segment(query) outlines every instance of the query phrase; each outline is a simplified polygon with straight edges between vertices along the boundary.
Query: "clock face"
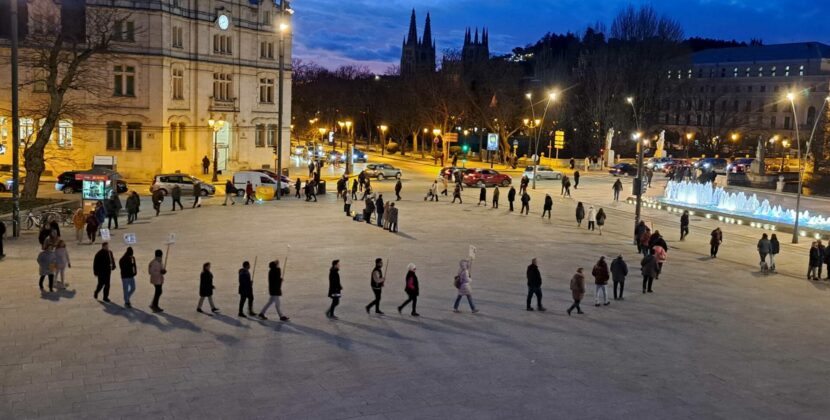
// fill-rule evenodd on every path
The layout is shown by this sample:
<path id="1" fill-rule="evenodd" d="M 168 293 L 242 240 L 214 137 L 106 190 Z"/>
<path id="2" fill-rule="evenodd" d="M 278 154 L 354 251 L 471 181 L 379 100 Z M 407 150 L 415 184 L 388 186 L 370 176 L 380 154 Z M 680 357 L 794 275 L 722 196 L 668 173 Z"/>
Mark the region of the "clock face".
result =
<path id="1" fill-rule="evenodd" d="M 229 19 L 227 15 L 220 15 L 217 19 L 216 23 L 221 30 L 227 30 L 229 26 Z"/>

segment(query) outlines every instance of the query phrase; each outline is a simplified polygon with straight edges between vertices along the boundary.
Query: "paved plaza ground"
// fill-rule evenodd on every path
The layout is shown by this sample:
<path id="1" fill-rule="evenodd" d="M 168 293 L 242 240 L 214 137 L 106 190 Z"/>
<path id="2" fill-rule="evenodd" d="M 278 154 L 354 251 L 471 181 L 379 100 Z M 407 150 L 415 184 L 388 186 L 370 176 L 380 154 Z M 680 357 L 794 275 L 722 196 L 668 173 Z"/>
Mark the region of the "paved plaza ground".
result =
<path id="1" fill-rule="evenodd" d="M 119 280 L 113 279 L 112 305 L 95 302 L 91 260 L 98 246 L 71 244 L 70 291 L 41 295 L 37 288 L 36 239 L 32 233 L 8 245 L 0 270 L 0 418 L 308 419 L 472 419 L 627 418 L 636 419 L 733 418 L 825 418 L 830 410 L 830 332 L 830 283 L 804 280 L 806 245 L 793 246 L 783 237 L 778 276 L 758 274 L 754 244 L 760 231 L 728 225 L 720 259 L 708 259 L 708 233 L 717 222 L 694 219 L 691 239 L 678 243 L 676 216 L 649 210 L 644 215 L 669 239 L 669 259 L 652 295 L 640 293 L 639 260 L 629 238 L 633 226 L 631 205 L 610 203 L 612 179 L 588 174 L 574 197 L 606 208 L 609 218 L 603 235 L 575 227 L 572 201 L 558 198 L 558 181 L 541 185 L 533 195 L 529 217 L 507 212 L 506 189 L 502 189 L 501 209 L 476 207 L 478 189 L 466 189 L 463 206 L 422 201 L 434 171 L 401 164 L 407 170 L 398 235 L 348 219 L 332 193 L 311 204 L 297 199 L 251 206 L 220 206 L 220 198 L 210 198 L 202 209 L 170 213 L 168 200 L 160 217 L 151 217 L 150 203 L 143 203 L 139 223 L 112 233 L 136 232 L 139 272 L 133 310 L 123 308 Z M 255 280 L 256 310 L 267 300 L 266 261 L 283 258 L 291 245 L 282 305 L 292 321 L 284 323 L 237 318 L 237 271 L 243 260 L 258 260 Z M 610 258 L 622 252 L 630 267 L 625 300 L 594 308 L 593 280 L 589 275 L 584 315 L 567 316 L 569 279 L 578 266 L 589 271 L 601 254 Z M 473 268 L 473 292 L 480 314 L 451 312 L 455 291 L 451 281 L 471 243 L 479 250 Z M 145 270 L 152 254 L 172 231 L 178 242 L 172 246 L 160 315 L 149 312 L 152 290 Z M 201 263 L 212 262 L 221 314 L 213 317 L 195 312 Z M 363 308 L 371 299 L 369 275 L 376 256 L 391 260 L 382 306 L 386 316 L 367 315 Z M 539 257 L 547 313 L 525 312 L 525 270 L 532 257 Z M 344 294 L 336 322 L 325 319 L 328 268 L 332 259 L 341 259 Z M 417 318 L 398 314 L 394 307 L 404 300 L 403 281 L 407 263 L 417 264 L 421 287 Z M 540 219 L 544 191 L 557 192 L 552 220 Z M 393 181 L 373 183 L 391 199 Z M 114 254 L 119 258 L 126 246 L 113 240 Z"/>

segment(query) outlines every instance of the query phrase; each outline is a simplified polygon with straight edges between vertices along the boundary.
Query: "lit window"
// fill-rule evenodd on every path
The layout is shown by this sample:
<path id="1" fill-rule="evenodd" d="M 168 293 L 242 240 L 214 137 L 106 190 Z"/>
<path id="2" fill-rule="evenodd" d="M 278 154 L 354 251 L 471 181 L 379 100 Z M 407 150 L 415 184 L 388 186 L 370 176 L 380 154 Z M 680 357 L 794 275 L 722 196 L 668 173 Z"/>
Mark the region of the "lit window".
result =
<path id="1" fill-rule="evenodd" d="M 745 77 L 750 77 L 751 72 L 751 68 L 750 67 L 746 67 L 745 72 Z"/>
<path id="2" fill-rule="evenodd" d="M 784 76 L 786 77 L 790 76 L 790 66 L 788 65 L 789 66 L 785 66 L 785 72 Z"/>
<path id="3" fill-rule="evenodd" d="M 771 68 L 770 75 L 772 77 L 776 77 L 777 68 L 778 67 L 774 66 Z"/>
<path id="4" fill-rule="evenodd" d="M 804 67 L 805 67 L 804 65 L 800 65 L 799 68 L 799 76 L 804 76 Z"/>
<path id="5" fill-rule="evenodd" d="M 687 79 L 691 79 L 692 77 L 692 69 L 689 69 L 687 73 Z"/>
<path id="6" fill-rule="evenodd" d="M 73 125 L 71 120 L 60 120 L 58 126 L 58 133 L 57 144 L 59 148 L 71 148 L 72 146 L 73 135 L 72 131 L 73 129 Z"/>
<path id="7" fill-rule="evenodd" d="M 738 76 L 739 70 L 738 72 L 738 67 L 734 67 L 733 72 L 733 77 L 737 78 Z"/>

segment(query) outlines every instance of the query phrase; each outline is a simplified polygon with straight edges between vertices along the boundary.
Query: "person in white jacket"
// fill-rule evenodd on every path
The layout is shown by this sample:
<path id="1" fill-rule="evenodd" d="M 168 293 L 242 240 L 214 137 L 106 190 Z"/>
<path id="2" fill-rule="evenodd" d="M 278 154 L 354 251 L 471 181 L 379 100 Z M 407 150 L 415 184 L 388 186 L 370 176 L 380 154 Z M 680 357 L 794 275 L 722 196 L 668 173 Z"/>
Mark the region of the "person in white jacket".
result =
<path id="1" fill-rule="evenodd" d="M 595 229 L 596 221 L 596 212 L 593 206 L 589 206 L 587 213 L 588 225 L 588 229 L 592 231 Z"/>
<path id="2" fill-rule="evenodd" d="M 59 240 L 55 250 L 57 276 L 59 277 L 58 288 L 63 289 L 70 285 L 65 280 L 65 268 L 71 268 L 71 262 L 65 242 L 63 240 Z"/>
<path id="3" fill-rule="evenodd" d="M 458 294 L 454 304 L 453 311 L 457 313 L 461 311 L 458 308 L 463 297 L 466 296 L 472 312 L 477 313 L 478 311 L 475 306 L 472 298 L 471 283 L 471 276 L 469 268 L 469 261 L 465 259 L 460 261 L 459 265 L 460 265 L 459 271 L 456 277 L 455 284 L 458 291 Z"/>

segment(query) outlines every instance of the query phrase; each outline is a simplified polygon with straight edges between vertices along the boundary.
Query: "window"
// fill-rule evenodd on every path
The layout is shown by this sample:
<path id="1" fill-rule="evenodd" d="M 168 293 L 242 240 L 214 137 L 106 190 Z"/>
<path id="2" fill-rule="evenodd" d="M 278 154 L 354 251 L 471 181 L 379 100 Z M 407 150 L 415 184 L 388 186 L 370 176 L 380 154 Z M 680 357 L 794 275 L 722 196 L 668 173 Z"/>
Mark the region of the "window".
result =
<path id="1" fill-rule="evenodd" d="M 680 69 L 678 69 L 676 74 L 676 78 L 679 80 L 682 79 L 682 70 Z"/>
<path id="2" fill-rule="evenodd" d="M 697 114 L 696 118 L 696 122 L 699 127 L 702 123 L 702 116 L 701 114 Z"/>
<path id="3" fill-rule="evenodd" d="M 232 88 L 231 84 L 232 82 L 232 77 L 230 74 L 222 73 L 214 73 L 213 99 L 220 101 L 231 101 L 233 100 L 231 96 Z"/>
<path id="4" fill-rule="evenodd" d="M 691 119 L 691 117 L 688 113 L 685 117 L 685 125 L 690 125 Z"/>
<path id="5" fill-rule="evenodd" d="M 257 124 L 255 127 L 255 147 L 265 147 L 266 126 L 263 124 Z"/>
<path id="6" fill-rule="evenodd" d="M 172 30 L 172 47 L 177 48 L 183 48 L 183 28 L 178 26 L 174 26 Z"/>
<path id="7" fill-rule="evenodd" d="M 721 76 L 721 78 L 726 77 L 726 68 L 721 68 L 720 78 Z"/>
<path id="8" fill-rule="evenodd" d="M 805 67 L 804 65 L 800 65 L 799 68 L 799 76 L 804 76 L 804 67 Z"/>
<path id="9" fill-rule="evenodd" d="M 267 138 L 267 146 L 270 147 L 275 147 L 276 145 L 277 129 L 277 125 L 273 124 L 268 125 Z"/>
<path id="10" fill-rule="evenodd" d="M 107 123 L 107 142 L 106 146 L 107 150 L 121 150 L 122 126 L 121 122 L 111 121 Z"/>
<path id="11" fill-rule="evenodd" d="M 173 122 L 170 126 L 170 150 L 175 152 L 178 148 L 178 142 L 179 144 L 178 135 L 178 124 L 174 123 Z"/>
<path id="12" fill-rule="evenodd" d="M 58 131 L 57 144 L 59 148 L 67 149 L 72 147 L 72 133 L 73 125 L 71 120 L 60 120 L 58 126 Z"/>
<path id="13" fill-rule="evenodd" d="M 776 77 L 777 67 L 775 66 L 773 66 L 770 71 L 770 76 L 772 77 Z"/>
<path id="14" fill-rule="evenodd" d="M 664 117 L 664 124 L 669 124 L 669 114 L 665 114 Z"/>
<path id="15" fill-rule="evenodd" d="M 726 111 L 727 107 L 727 101 L 725 100 L 723 100 L 721 104 L 721 111 Z"/>
<path id="16" fill-rule="evenodd" d="M 790 118 L 789 116 L 785 116 L 784 119 L 784 129 L 790 129 Z"/>
<path id="17" fill-rule="evenodd" d="M 752 102 L 751 100 L 746 100 L 744 110 L 744 112 L 751 112 Z"/>
<path id="18" fill-rule="evenodd" d="M 751 68 L 750 67 L 746 67 L 745 72 L 745 77 L 750 77 L 751 72 Z"/>
<path id="19" fill-rule="evenodd" d="M 675 118 L 674 123 L 675 125 L 679 125 L 680 123 L 680 114 L 675 114 Z"/>
<path id="20" fill-rule="evenodd" d="M 786 66 L 785 67 L 785 71 L 784 76 L 786 77 L 790 76 L 790 66 L 788 65 Z"/>
<path id="21" fill-rule="evenodd" d="M 739 101 L 737 100 L 736 99 L 733 103 L 733 112 L 738 112 L 739 110 Z"/>
<path id="22" fill-rule="evenodd" d="M 214 52 L 215 53 L 232 55 L 232 41 L 230 35 L 224 35 L 217 34 L 213 36 L 214 46 L 213 48 Z"/>
<path id="23" fill-rule="evenodd" d="M 761 85 L 760 88 L 760 92 L 764 92 L 766 91 L 766 87 L 765 85 Z"/>
<path id="24" fill-rule="evenodd" d="M 24 145 L 29 142 L 34 133 L 34 121 L 32 118 L 22 117 L 19 120 L 19 140 L 21 145 Z"/>
<path id="25" fill-rule="evenodd" d="M 733 77 L 737 78 L 738 76 L 739 70 L 738 72 L 738 67 L 734 67 L 733 72 Z"/>
<path id="26" fill-rule="evenodd" d="M 763 77 L 763 67 L 758 67 L 758 77 Z"/>
<path id="27" fill-rule="evenodd" d="M 692 110 L 693 105 L 692 100 L 687 100 L 687 104 L 686 109 L 688 110 Z"/>
<path id="28" fill-rule="evenodd" d="M 709 78 L 712 78 L 714 75 L 714 70 L 715 69 L 711 68 L 709 70 Z"/>
<path id="29" fill-rule="evenodd" d="M 184 72 L 182 68 L 173 67 L 172 72 L 172 78 L 171 91 L 172 99 L 179 100 L 183 100 L 183 90 Z"/>
<path id="30" fill-rule="evenodd" d="M 114 96 L 127 96 L 131 97 L 135 96 L 135 67 L 131 66 L 118 65 L 114 67 Z"/>
<path id="31" fill-rule="evenodd" d="M 127 142 L 126 146 L 127 150 L 141 150 L 142 146 L 142 135 L 141 130 L 142 126 L 141 123 L 135 122 L 127 122 Z"/>
<path id="32" fill-rule="evenodd" d="M 274 59 L 274 44 L 275 43 L 271 42 L 264 41 L 260 43 L 260 58 L 267 59 Z"/>
<path id="33" fill-rule="evenodd" d="M 756 126 L 760 128 L 763 124 L 763 117 L 759 115 L 756 119 Z"/>
<path id="34" fill-rule="evenodd" d="M 33 74 L 32 84 L 33 88 L 33 92 L 38 93 L 43 93 L 47 92 L 46 76 L 44 71 L 40 70 L 35 70 Z"/>
<path id="35" fill-rule="evenodd" d="M 185 127 L 186 127 L 184 123 L 179 123 L 178 130 L 178 138 L 179 142 L 178 146 L 179 150 L 185 150 L 186 148 L 186 142 Z"/>
<path id="36" fill-rule="evenodd" d="M 771 105 L 771 112 L 778 112 L 778 103 L 776 102 Z"/>
<path id="37" fill-rule="evenodd" d="M 687 75 L 687 79 L 691 79 L 692 77 L 692 69 L 688 69 Z"/>
<path id="38" fill-rule="evenodd" d="M 747 86 L 747 92 L 751 92 L 749 93 L 753 92 L 753 87 L 754 86 L 751 85 Z"/>
<path id="39" fill-rule="evenodd" d="M 272 21 L 271 12 L 267 10 L 263 11 L 262 10 L 261 20 L 261 24 L 264 25 L 268 26 L 272 25 Z"/>
<path id="40" fill-rule="evenodd" d="M 116 41 L 131 42 L 135 42 L 135 26 L 133 21 L 118 21 L 113 24 L 113 34 L 112 38 Z"/>
<path id="41" fill-rule="evenodd" d="M 779 91 L 779 87 L 778 86 L 774 86 L 773 88 L 773 92 L 777 92 Z"/>
<path id="42" fill-rule="evenodd" d="M 670 70 L 668 70 L 667 74 L 667 78 L 670 79 L 672 78 L 672 71 Z"/>
<path id="43" fill-rule="evenodd" d="M 267 77 L 260 78 L 259 91 L 259 99 L 260 103 L 274 103 L 274 79 Z"/>
<path id="44" fill-rule="evenodd" d="M 776 118 L 775 116 L 771 116 L 770 119 L 770 128 L 776 128 Z"/>
<path id="45" fill-rule="evenodd" d="M 696 77 L 700 78 L 703 78 L 703 70 L 704 69 L 700 68 L 698 70 L 698 76 Z"/>

